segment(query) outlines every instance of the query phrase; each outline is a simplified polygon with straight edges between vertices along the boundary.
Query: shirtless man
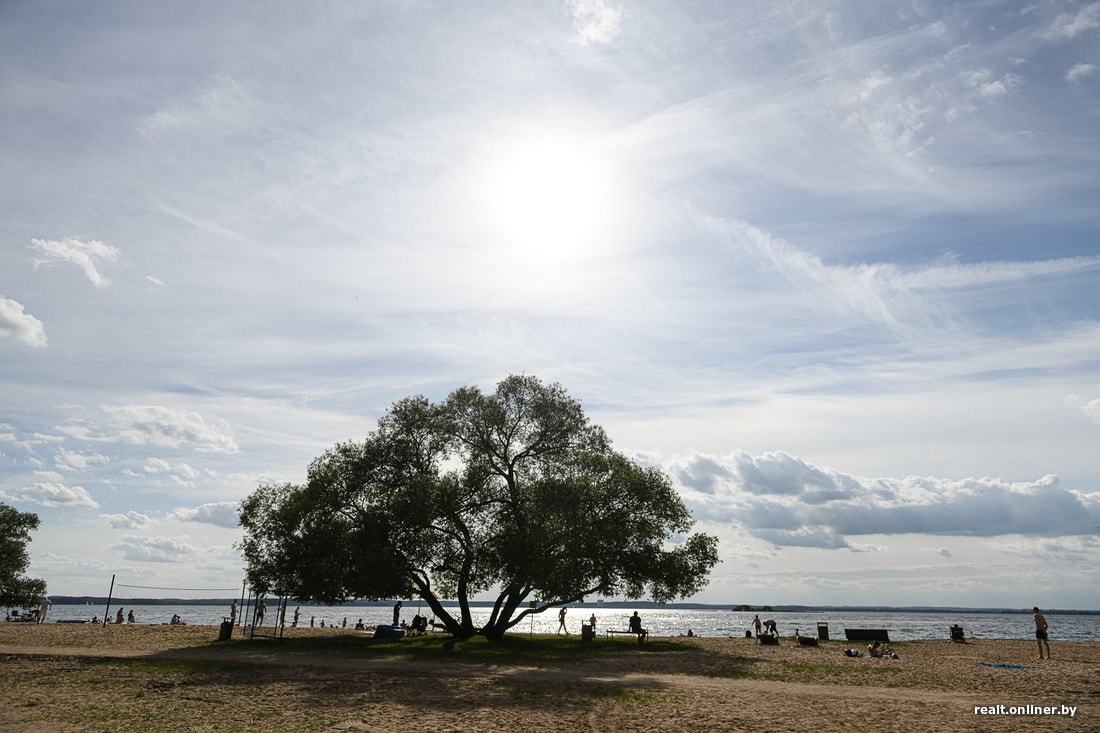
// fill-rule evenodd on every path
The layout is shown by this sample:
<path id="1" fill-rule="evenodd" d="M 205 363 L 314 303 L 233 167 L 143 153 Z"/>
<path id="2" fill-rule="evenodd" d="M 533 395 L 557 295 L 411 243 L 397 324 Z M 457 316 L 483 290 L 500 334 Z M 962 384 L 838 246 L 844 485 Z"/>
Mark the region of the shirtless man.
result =
<path id="1" fill-rule="evenodd" d="M 1043 659 L 1043 648 L 1046 647 L 1046 658 L 1050 660 L 1051 656 L 1048 637 L 1048 623 L 1038 607 L 1033 607 L 1033 611 L 1035 624 L 1035 634 L 1039 651 L 1039 659 Z"/>

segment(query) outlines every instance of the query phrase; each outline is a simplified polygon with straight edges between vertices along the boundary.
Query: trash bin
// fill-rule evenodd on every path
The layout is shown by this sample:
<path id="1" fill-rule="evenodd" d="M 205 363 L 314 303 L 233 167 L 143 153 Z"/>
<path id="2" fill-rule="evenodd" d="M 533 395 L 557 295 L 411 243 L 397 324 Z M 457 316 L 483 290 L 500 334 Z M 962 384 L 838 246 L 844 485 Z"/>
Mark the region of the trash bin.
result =
<path id="1" fill-rule="evenodd" d="M 581 642 L 592 642 L 594 639 L 594 629 L 592 625 L 582 623 L 581 628 Z"/>
<path id="2" fill-rule="evenodd" d="M 231 639 L 234 623 L 229 619 L 223 616 L 223 621 L 220 626 L 218 641 L 227 641 Z"/>
<path id="3" fill-rule="evenodd" d="M 818 622 L 817 624 L 818 640 L 829 641 L 829 631 L 827 622 Z"/>

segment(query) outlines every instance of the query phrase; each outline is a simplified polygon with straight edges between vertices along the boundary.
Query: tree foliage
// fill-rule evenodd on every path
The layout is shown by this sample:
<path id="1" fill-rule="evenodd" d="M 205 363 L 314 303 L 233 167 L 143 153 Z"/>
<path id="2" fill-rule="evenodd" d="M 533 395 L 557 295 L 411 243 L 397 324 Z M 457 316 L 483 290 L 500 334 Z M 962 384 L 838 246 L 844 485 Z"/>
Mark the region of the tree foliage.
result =
<path id="1" fill-rule="evenodd" d="M 24 573 L 29 563 L 27 548 L 30 538 L 30 532 L 38 528 L 39 520 L 37 514 L 20 512 L 6 504 L 0 504 L 0 606 L 8 607 L 16 606 L 21 607 L 36 605 L 47 589 L 44 580 L 26 577 Z"/>
<path id="2" fill-rule="evenodd" d="M 589 423 L 580 405 L 558 384 L 547 385 L 530 376 L 511 376 L 488 395 L 475 387 L 462 387 L 435 405 L 419 395 L 396 402 L 364 441 L 340 443 L 313 461 L 304 484 L 262 485 L 242 503 L 243 550 L 251 583 L 261 591 L 282 591 L 323 602 L 420 596 L 451 632 L 463 638 L 479 632 L 496 639 L 531 613 L 593 595 L 670 600 L 700 591 L 717 559 L 717 541 L 706 534 L 688 534 L 694 522 L 666 476 L 656 469 L 640 466 L 614 450 L 604 430 Z M 476 630 L 469 608 L 470 598 L 488 591 L 497 595 L 488 623 Z M 443 598 L 457 600 L 458 612 L 453 614 L 442 605 Z"/>

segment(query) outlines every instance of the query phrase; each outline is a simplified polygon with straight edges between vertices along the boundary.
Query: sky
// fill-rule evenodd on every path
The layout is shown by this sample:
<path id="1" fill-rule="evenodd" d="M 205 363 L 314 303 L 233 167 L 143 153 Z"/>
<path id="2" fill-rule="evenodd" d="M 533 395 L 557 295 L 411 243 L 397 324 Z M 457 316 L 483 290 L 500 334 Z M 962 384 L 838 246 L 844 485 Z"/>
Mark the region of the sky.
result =
<path id="1" fill-rule="evenodd" d="M 1100 607 L 1100 2 L 636 2 L 632 0 L 385 3 L 0 3 L 0 501 L 40 515 L 29 568 L 56 594 L 106 594 L 108 584 L 234 589 L 242 579 L 234 505 L 263 481 L 301 481 L 310 460 L 337 441 L 364 437 L 393 401 L 414 393 L 438 400 L 462 384 L 489 387 L 513 372 L 562 383 L 623 452 L 667 471 L 703 530 L 719 536 L 721 558 L 701 603 Z"/>

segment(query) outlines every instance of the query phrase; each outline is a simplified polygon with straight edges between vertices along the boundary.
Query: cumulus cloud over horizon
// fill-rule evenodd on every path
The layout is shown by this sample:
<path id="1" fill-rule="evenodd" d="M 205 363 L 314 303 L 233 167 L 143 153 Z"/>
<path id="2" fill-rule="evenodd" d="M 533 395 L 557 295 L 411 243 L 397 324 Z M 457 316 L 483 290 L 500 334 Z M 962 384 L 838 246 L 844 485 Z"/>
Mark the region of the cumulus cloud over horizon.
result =
<path id="1" fill-rule="evenodd" d="M 1008 535 L 1067 536 L 1095 534 L 1100 511 L 1093 494 L 1063 489 L 1057 476 L 1047 475 L 1031 482 L 1012 482 L 994 476 L 956 480 L 933 477 L 855 477 L 827 467 L 816 466 L 779 450 L 754 456 L 742 450 L 719 456 L 698 453 L 656 462 L 674 478 L 694 515 L 702 521 L 737 524 L 751 535 L 776 545 L 835 549 L 852 547 L 848 536 L 913 534 L 985 537 Z"/>
<path id="2" fill-rule="evenodd" d="M 189 543 L 186 536 L 174 537 L 127 535 L 120 541 L 111 545 L 111 549 L 118 551 L 125 559 L 142 562 L 165 563 L 172 563 L 185 561 L 198 552 L 198 548 Z"/>
<path id="3" fill-rule="evenodd" d="M 119 514 L 103 514 L 99 515 L 109 526 L 115 529 L 138 529 L 147 526 L 153 522 L 152 518 L 145 514 L 133 511 L 129 511 Z"/>
<path id="4" fill-rule="evenodd" d="M 17 301 L 0 295 L 0 337 L 9 337 L 33 347 L 46 347 L 48 340 L 45 333 L 43 322 L 26 311 L 24 305 Z"/>
<path id="5" fill-rule="evenodd" d="M 65 486 L 60 475 L 53 472 L 40 472 L 37 476 L 41 479 L 27 486 L 21 487 L 12 491 L 0 492 L 0 497 L 13 501 L 34 503 L 47 508 L 66 507 L 84 507 L 96 509 L 100 506 L 82 486 Z"/>
<path id="6" fill-rule="evenodd" d="M 232 529 L 237 527 L 239 523 L 239 503 L 234 501 L 208 502 L 192 508 L 179 508 L 172 513 L 173 517 L 181 521 L 199 522 Z"/>

